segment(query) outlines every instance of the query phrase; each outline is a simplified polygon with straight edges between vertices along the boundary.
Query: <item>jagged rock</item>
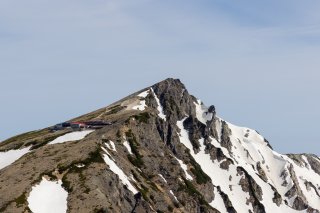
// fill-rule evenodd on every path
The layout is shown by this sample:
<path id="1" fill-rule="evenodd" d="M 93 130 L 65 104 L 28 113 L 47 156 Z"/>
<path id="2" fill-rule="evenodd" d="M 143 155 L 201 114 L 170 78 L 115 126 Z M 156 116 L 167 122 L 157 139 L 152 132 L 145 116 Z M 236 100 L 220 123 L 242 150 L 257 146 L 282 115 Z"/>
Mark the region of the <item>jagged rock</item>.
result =
<path id="1" fill-rule="evenodd" d="M 194 118 L 190 116 L 184 121 L 184 123 L 183 124 L 186 130 L 188 130 L 189 134 L 189 138 L 192 143 L 193 147 L 196 152 L 198 152 L 200 147 L 199 140 L 202 136 L 203 138 L 205 125 L 198 121 Z"/>
<path id="2" fill-rule="evenodd" d="M 212 105 L 208 108 L 208 112 L 210 113 L 214 113 L 215 115 L 215 107 L 216 106 Z"/>
<path id="3" fill-rule="evenodd" d="M 313 170 L 318 174 L 320 175 L 320 161 L 319 157 L 318 157 L 314 155 L 306 155 L 308 162 Z"/>
<path id="4" fill-rule="evenodd" d="M 227 148 L 228 151 L 231 152 L 232 143 L 229 136 L 232 134 L 232 133 L 229 127 L 228 128 L 228 124 L 224 121 L 222 122 L 221 135 L 221 142 L 220 142 L 223 147 Z"/>
<path id="5" fill-rule="evenodd" d="M 277 206 L 280 206 L 281 205 L 283 200 L 281 195 L 280 195 L 275 187 L 270 184 L 269 184 L 272 189 L 274 193 L 274 197 L 272 199 L 274 203 L 276 203 Z"/>
<path id="6" fill-rule="evenodd" d="M 320 211 L 316 209 L 310 207 L 307 209 L 307 213 L 320 213 Z"/>
<path id="7" fill-rule="evenodd" d="M 248 204 L 251 203 L 253 207 L 253 212 L 258 213 L 263 213 L 265 212 L 265 208 L 261 202 L 259 201 L 262 201 L 262 197 L 263 193 L 261 188 L 249 174 L 241 167 L 237 167 L 238 174 L 242 177 L 239 183 L 239 184 L 244 192 L 248 192 L 250 194 L 250 198 L 247 200 Z"/>
<path id="8" fill-rule="evenodd" d="M 284 187 L 288 186 L 288 181 L 287 183 L 286 179 L 289 174 L 287 170 L 283 170 L 280 175 L 281 178 L 283 179 L 282 186 L 286 186 Z"/>
<path id="9" fill-rule="evenodd" d="M 293 208 L 297 210 L 304 210 L 308 208 L 308 206 L 305 202 L 301 197 L 296 197 L 294 200 L 293 204 Z"/>
<path id="10" fill-rule="evenodd" d="M 302 203 L 306 203 L 306 199 L 301 189 L 301 187 L 298 180 L 295 172 L 293 168 L 293 167 L 292 163 L 289 168 L 289 170 L 290 176 L 294 184 L 293 187 L 284 195 L 286 196 L 290 198 L 294 195 L 298 196 L 297 204 L 292 206 L 294 207 L 292 208 L 296 209 L 295 207 L 299 206 Z M 287 195 L 288 192 L 288 196 Z M 299 210 L 298 208 L 297 210 Z"/>
<path id="11" fill-rule="evenodd" d="M 220 168 L 225 170 L 229 170 L 229 165 L 234 163 L 230 160 L 228 159 L 226 159 L 226 160 L 220 163 Z"/>
<path id="12" fill-rule="evenodd" d="M 227 194 L 226 194 L 222 192 L 220 187 L 218 185 L 217 189 L 222 198 L 228 213 L 237 213 L 237 212 L 234 208 Z"/>
<path id="13" fill-rule="evenodd" d="M 257 167 L 258 172 L 262 180 L 263 179 L 266 183 L 268 180 L 268 179 L 266 175 L 266 174 L 261 166 L 261 164 L 262 163 L 258 162 L 256 167 Z"/>

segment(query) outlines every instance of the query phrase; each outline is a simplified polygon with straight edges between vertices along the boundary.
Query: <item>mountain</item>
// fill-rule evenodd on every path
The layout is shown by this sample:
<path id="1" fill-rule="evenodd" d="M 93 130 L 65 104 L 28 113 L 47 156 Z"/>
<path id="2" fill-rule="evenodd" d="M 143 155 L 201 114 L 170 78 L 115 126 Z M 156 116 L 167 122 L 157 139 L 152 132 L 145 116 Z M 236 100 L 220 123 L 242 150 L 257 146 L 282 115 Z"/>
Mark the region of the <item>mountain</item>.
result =
<path id="1" fill-rule="evenodd" d="M 72 212 L 79 213 L 121 212 L 126 213 L 135 212 L 139 213 L 148 212 L 208 212 L 212 213 L 219 212 L 241 213 L 250 212 L 261 213 L 265 212 L 278 213 L 297 212 L 320 213 L 320 160 L 318 156 L 310 154 L 280 154 L 273 150 L 269 142 L 256 131 L 245 127 L 238 127 L 218 117 L 214 106 L 205 106 L 200 100 L 189 94 L 184 85 L 178 79 L 167 79 L 131 95 L 111 105 L 55 126 L 16 136 L 0 143 L 0 212 Z"/>

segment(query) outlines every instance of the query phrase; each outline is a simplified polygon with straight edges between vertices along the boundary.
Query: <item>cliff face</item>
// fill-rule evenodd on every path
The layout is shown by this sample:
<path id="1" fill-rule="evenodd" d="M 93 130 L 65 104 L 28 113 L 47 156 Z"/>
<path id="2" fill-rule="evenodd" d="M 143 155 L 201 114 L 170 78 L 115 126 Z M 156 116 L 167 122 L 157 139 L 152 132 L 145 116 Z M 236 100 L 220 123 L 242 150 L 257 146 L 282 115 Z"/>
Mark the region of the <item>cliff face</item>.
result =
<path id="1" fill-rule="evenodd" d="M 64 128 L 55 132 L 45 129 L 20 135 L 0 143 L 0 212 L 38 212 L 36 191 L 47 182 L 55 182 L 66 193 L 67 201 L 59 204 L 62 208 L 61 212 L 200 212 L 320 212 L 320 158 L 314 155 L 281 155 L 273 150 L 267 140 L 252 129 L 232 125 L 217 116 L 214 106 L 206 107 L 201 101 L 190 95 L 182 83 L 175 79 L 168 79 L 127 97 L 107 107 L 71 120 L 74 121 L 103 121 L 112 123 L 95 130 L 85 130 L 73 132 L 70 128 Z"/>

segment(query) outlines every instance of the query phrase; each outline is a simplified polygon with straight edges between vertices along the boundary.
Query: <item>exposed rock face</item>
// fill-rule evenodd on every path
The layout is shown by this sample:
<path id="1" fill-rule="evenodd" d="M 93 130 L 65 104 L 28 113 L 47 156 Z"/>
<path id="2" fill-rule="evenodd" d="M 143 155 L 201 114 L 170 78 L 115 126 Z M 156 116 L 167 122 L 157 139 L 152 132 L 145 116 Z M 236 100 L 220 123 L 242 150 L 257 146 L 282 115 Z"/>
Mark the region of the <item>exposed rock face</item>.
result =
<path id="1" fill-rule="evenodd" d="M 222 121 L 221 134 L 221 139 L 220 137 L 221 143 L 220 141 L 221 145 L 221 146 L 225 147 L 229 152 L 231 152 L 232 144 L 232 143 L 229 136 L 232 134 L 231 131 L 228 126 L 226 122 L 224 121 Z"/>
<path id="2" fill-rule="evenodd" d="M 309 163 L 311 167 L 311 169 L 315 172 L 320 175 L 320 161 L 319 157 L 318 157 L 314 155 L 306 155 L 307 161 L 307 163 Z"/>
<path id="3" fill-rule="evenodd" d="M 208 107 L 191 95 L 180 81 L 175 79 L 168 79 L 131 95 L 109 106 L 76 118 L 71 121 L 103 121 L 112 123 L 94 131 L 83 138 L 75 140 L 69 139 L 60 143 L 50 144 L 56 137 L 66 137 L 72 130 L 68 128 L 54 132 L 47 128 L 17 136 L 0 143 L 0 154 L 9 153 L 28 148 L 28 153 L 18 157 L 10 164 L 0 168 L 0 196 L 0 208 L 0 212 L 31 212 L 28 203 L 28 197 L 33 188 L 44 176 L 52 181 L 61 180 L 64 188 L 68 193 L 67 212 L 134 212 L 138 213 L 149 212 L 200 212 L 224 212 L 233 213 L 252 212 L 256 213 L 273 212 L 296 212 L 300 211 L 320 213 L 320 159 L 314 155 L 282 155 L 273 151 L 268 141 L 253 130 L 235 126 L 216 116 L 215 106 Z"/>

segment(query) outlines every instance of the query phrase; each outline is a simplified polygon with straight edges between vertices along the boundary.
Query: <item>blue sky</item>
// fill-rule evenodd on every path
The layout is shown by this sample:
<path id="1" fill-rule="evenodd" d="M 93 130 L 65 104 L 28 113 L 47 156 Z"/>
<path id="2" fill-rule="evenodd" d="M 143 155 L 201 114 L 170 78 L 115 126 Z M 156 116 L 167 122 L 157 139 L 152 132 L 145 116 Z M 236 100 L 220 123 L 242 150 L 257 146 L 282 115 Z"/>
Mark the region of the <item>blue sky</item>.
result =
<path id="1" fill-rule="evenodd" d="M 292 0 L 253 1 L 197 0 L 174 1 L 138 0 L 133 1 L 115 0 L 58 0 L 54 1 L 42 0 L 17 1 L 3 0 L 0 3 L 0 91 L 1 109 L 0 140 L 27 131 L 42 128 L 88 112 L 107 105 L 133 92 L 169 77 L 180 78 L 192 94 L 203 100 L 207 105 L 214 104 L 220 117 L 241 126 L 246 126 L 256 129 L 269 140 L 275 149 L 282 153 L 303 152 L 320 154 L 320 145 L 318 135 L 320 112 L 319 92 L 320 88 L 320 58 L 320 2 L 315 0 L 304 1 Z"/>

